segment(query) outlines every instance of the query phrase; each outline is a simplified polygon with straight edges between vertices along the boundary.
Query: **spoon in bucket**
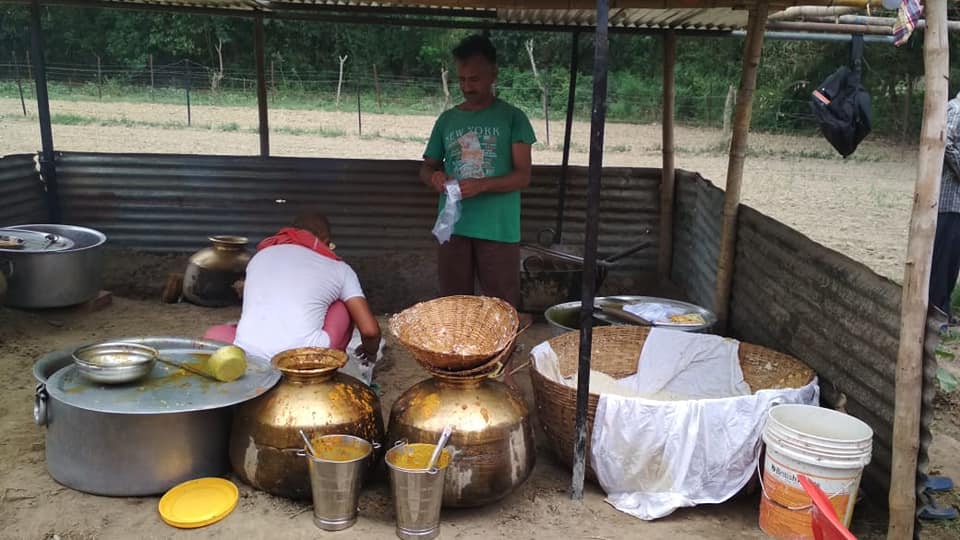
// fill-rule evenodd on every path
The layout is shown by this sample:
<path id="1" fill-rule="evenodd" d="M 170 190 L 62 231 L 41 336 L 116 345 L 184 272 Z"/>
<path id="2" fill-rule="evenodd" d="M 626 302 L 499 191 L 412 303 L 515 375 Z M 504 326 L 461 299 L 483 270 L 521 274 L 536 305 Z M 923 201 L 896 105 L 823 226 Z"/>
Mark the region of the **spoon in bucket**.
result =
<path id="1" fill-rule="evenodd" d="M 307 448 L 314 457 L 318 456 L 317 455 L 313 447 L 311 442 L 303 430 L 304 429 L 299 429 L 298 431 L 300 435 L 305 443 Z"/>
<path id="2" fill-rule="evenodd" d="M 435 466 L 440 456 L 452 433 L 453 429 L 453 425 L 447 425 L 442 432 L 426 468 L 427 471 L 434 469 Z"/>

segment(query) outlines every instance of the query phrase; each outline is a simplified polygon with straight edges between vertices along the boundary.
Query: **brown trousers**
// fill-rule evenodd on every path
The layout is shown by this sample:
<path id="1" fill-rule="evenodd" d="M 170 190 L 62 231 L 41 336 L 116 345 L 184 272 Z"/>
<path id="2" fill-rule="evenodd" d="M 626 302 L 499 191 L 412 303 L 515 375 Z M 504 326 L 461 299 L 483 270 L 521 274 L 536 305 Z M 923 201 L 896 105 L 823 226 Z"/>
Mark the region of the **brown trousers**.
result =
<path id="1" fill-rule="evenodd" d="M 438 267 L 440 292 L 441 296 L 474 294 L 475 279 L 479 281 L 480 287 L 484 295 L 500 298 L 518 308 L 521 299 L 520 284 L 520 253 L 519 244 L 483 240 L 455 235 L 447 242 L 440 245 L 438 253 Z"/>

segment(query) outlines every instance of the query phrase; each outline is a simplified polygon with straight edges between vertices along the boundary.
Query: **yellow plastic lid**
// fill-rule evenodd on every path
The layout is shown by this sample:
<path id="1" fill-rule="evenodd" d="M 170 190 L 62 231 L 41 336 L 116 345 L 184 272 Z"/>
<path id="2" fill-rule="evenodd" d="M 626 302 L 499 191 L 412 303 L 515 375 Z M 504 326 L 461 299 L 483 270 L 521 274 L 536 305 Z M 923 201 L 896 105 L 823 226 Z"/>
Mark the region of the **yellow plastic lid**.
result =
<path id="1" fill-rule="evenodd" d="M 239 497 L 238 487 L 231 482 L 222 478 L 210 477 L 191 480 L 180 484 L 170 489 L 159 501 L 158 509 L 163 521 L 172 526 L 180 528 L 197 528 L 209 525 L 223 519 L 236 507 Z"/>

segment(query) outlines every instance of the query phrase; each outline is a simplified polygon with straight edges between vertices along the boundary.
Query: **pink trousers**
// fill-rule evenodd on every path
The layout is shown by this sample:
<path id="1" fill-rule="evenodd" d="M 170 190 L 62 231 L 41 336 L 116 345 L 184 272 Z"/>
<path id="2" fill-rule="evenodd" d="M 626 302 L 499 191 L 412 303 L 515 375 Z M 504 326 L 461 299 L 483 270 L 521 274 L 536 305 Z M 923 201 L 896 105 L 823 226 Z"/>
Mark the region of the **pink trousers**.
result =
<path id="1" fill-rule="evenodd" d="M 330 339 L 330 348 L 342 350 L 346 350 L 353 333 L 353 324 L 345 303 L 341 301 L 336 301 L 329 306 L 322 328 L 328 335 Z M 208 339 L 231 343 L 236 340 L 237 324 L 230 325 L 217 325 L 209 327 L 203 335 L 203 339 Z"/>

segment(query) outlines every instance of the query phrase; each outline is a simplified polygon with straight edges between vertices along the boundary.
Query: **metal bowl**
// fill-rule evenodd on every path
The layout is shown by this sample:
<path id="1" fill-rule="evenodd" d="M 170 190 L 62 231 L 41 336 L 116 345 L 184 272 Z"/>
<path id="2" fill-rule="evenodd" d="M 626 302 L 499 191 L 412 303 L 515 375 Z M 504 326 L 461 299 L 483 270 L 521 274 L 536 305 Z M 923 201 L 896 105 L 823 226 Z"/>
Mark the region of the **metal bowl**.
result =
<path id="1" fill-rule="evenodd" d="M 89 345 L 76 349 L 72 355 L 74 363 L 81 374 L 92 381 L 105 384 L 121 384 L 135 381 L 144 377 L 150 373 L 159 355 L 156 349 L 144 345 L 116 342 Z"/>

